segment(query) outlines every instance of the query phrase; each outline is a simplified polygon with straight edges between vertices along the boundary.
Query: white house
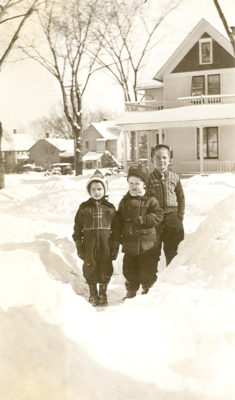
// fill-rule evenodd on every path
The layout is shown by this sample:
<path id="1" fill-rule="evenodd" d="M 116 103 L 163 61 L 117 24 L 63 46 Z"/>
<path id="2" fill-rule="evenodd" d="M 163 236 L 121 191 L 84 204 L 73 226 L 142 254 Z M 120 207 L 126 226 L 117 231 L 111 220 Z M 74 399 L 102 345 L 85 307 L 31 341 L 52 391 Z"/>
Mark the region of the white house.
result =
<path id="1" fill-rule="evenodd" d="M 104 121 L 96 122 L 91 123 L 84 133 L 82 141 L 83 147 L 83 154 L 91 153 L 103 153 L 106 151 L 110 152 L 119 162 L 123 162 L 124 158 L 124 135 L 119 126 L 117 126 L 117 121 L 108 121 Z M 127 140 L 130 141 L 129 137 L 130 135 L 128 134 Z M 86 156 L 84 159 L 88 161 Z"/>
<path id="2" fill-rule="evenodd" d="M 13 133 L 9 138 L 3 137 L 2 144 L 2 149 L 5 168 L 6 172 L 14 170 L 19 166 L 23 164 L 29 160 L 29 150 L 31 146 L 35 143 L 35 139 L 29 134 L 17 133 L 15 129 Z"/>
<path id="3" fill-rule="evenodd" d="M 139 90 L 143 91 L 143 98 L 142 102 L 126 103 L 126 111 L 117 122 L 124 134 L 135 133 L 137 160 L 141 158 L 139 152 L 142 143 L 146 143 L 145 148 L 146 157 L 150 168 L 152 168 L 150 157 L 151 148 L 160 143 L 165 143 L 173 148 L 174 160 L 174 169 L 180 173 L 219 172 L 235 170 L 235 64 L 233 50 L 230 42 L 210 24 L 206 20 L 202 19 L 157 73 L 151 81 L 140 85 Z M 125 162 L 127 165 L 128 155 L 128 143 L 125 142 Z"/>

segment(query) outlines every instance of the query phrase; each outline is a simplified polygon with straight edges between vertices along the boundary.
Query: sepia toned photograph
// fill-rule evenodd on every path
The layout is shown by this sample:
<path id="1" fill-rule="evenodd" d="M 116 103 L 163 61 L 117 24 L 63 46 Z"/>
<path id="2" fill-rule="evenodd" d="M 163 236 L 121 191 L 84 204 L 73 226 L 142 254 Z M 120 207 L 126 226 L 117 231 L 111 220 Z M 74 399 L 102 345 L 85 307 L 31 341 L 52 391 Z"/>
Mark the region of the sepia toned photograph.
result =
<path id="1" fill-rule="evenodd" d="M 0 0 L 0 400 L 235 400 L 234 366 L 235 362 L 235 190 L 235 1 L 230 0 Z"/>

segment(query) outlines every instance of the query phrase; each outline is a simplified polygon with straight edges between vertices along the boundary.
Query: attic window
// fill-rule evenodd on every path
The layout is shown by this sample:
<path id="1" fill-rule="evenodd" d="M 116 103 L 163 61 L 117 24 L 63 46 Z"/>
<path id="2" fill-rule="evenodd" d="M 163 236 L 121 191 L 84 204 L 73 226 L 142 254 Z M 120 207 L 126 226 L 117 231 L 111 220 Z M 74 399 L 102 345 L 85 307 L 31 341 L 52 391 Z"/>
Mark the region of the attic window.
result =
<path id="1" fill-rule="evenodd" d="M 212 47 L 212 38 L 204 38 L 199 40 L 199 63 L 202 64 L 211 64 L 213 60 Z"/>

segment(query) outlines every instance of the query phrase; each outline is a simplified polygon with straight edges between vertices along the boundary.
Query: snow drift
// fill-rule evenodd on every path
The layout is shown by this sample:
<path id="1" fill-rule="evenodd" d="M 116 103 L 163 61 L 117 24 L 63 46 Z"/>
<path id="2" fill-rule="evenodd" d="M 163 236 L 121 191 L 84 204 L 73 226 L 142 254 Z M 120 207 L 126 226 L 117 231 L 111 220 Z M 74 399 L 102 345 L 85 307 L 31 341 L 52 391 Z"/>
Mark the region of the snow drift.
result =
<path id="1" fill-rule="evenodd" d="M 235 228 L 233 211 L 235 178 L 232 174 L 216 175 L 205 177 L 196 176 L 183 182 L 187 204 L 185 221 L 186 239 L 180 246 L 179 253 L 167 269 L 161 259 L 158 280 L 148 295 L 121 302 L 124 291 L 121 269 L 122 253 L 118 258 L 109 291 L 110 306 L 104 311 L 98 312 L 86 301 L 87 291 L 81 272 L 81 260 L 77 259 L 71 238 L 74 216 L 79 203 L 86 198 L 85 179 L 72 177 L 46 177 L 33 174 L 26 176 L 7 176 L 7 187 L 0 192 L 1 217 L 0 314 L 0 343 L 1 359 L 0 382 L 0 398 L 4 400 L 42 399 L 71 400 L 142 399 L 191 400 L 233 400 L 235 395 L 233 368 L 235 361 L 235 301 L 234 246 Z M 110 199 L 116 205 L 126 190 L 126 181 L 124 177 L 110 178 L 109 186 L 111 190 Z"/>

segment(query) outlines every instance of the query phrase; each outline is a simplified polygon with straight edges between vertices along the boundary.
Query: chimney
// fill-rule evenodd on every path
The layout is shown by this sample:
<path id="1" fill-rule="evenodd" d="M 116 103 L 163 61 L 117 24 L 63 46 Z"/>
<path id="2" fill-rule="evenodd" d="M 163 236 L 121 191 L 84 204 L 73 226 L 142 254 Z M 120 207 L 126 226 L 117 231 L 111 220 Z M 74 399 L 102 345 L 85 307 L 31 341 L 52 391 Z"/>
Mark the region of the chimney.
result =
<path id="1" fill-rule="evenodd" d="M 49 138 L 49 132 L 46 132 L 45 136 L 46 134 L 46 138 Z"/>

